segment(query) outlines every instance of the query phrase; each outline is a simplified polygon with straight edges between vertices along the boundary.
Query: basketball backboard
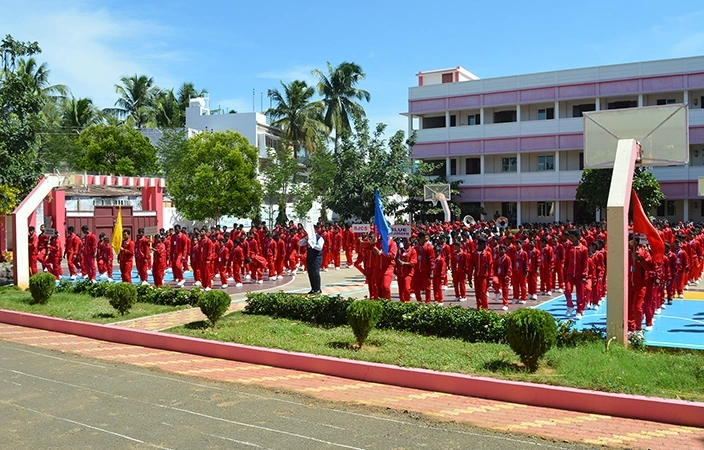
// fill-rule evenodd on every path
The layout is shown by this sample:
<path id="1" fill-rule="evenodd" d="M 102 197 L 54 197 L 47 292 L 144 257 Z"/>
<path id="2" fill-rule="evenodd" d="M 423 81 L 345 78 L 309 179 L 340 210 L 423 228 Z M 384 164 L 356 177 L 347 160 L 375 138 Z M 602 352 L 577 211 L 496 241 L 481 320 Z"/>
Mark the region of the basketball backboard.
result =
<path id="1" fill-rule="evenodd" d="M 447 201 L 451 201 L 451 188 L 450 184 L 428 184 L 424 186 L 424 201 L 431 201 L 436 202 L 443 199 Z"/>
<path id="2" fill-rule="evenodd" d="M 659 106 L 588 112 L 584 112 L 584 168 L 608 168 L 613 167 L 617 146 L 619 139 L 634 139 L 640 143 L 641 153 L 638 164 L 652 166 L 686 165 L 689 161 L 689 142 L 687 104 L 672 104 Z"/>

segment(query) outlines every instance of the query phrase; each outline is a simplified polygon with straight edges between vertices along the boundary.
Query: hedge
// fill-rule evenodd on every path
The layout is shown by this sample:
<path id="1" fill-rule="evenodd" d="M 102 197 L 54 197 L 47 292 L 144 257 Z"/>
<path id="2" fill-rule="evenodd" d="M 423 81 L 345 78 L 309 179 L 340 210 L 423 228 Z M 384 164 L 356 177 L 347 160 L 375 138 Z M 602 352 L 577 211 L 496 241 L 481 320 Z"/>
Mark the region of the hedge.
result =
<path id="1" fill-rule="evenodd" d="M 196 306 L 203 291 L 199 289 L 173 289 L 169 286 L 165 286 L 158 288 L 145 285 L 136 285 L 137 293 L 137 302 L 169 306 L 180 306 L 185 305 Z M 74 282 L 66 280 L 62 280 L 56 288 L 56 292 L 72 293 L 77 294 L 87 294 L 93 297 L 106 297 L 110 286 L 115 284 L 107 281 L 95 282 L 88 280 Z"/>

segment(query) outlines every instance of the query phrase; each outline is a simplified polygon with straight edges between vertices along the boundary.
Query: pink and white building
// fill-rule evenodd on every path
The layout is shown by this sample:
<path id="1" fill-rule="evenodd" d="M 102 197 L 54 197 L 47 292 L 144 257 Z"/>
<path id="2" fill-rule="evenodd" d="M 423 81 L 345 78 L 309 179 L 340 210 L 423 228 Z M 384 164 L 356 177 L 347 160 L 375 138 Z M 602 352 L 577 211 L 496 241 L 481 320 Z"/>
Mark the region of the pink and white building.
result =
<path id="1" fill-rule="evenodd" d="M 413 149 L 413 158 L 440 165 L 435 175 L 445 175 L 450 181 L 460 180 L 460 202 L 481 205 L 490 219 L 497 211 L 515 223 L 595 220 L 595 212 L 579 210 L 574 201 L 583 168 L 583 112 L 613 109 L 642 107 L 673 103 L 688 103 L 690 149 L 690 165 L 652 168 L 667 199 L 652 214 L 673 221 L 685 220 L 704 221 L 704 203 L 698 196 L 697 181 L 704 173 L 704 57 L 697 57 L 643 62 L 482 79 L 460 67 L 418 73 L 418 86 L 409 88 L 408 113 L 409 132 L 417 131 L 417 142 Z"/>

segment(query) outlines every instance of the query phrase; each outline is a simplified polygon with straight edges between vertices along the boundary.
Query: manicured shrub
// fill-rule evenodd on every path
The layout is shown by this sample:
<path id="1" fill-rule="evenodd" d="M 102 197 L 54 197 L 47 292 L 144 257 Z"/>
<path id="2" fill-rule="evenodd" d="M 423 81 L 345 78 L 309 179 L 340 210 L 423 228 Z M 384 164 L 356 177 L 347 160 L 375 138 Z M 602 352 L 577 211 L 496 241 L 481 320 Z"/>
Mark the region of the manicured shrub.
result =
<path id="1" fill-rule="evenodd" d="M 119 282 L 119 283 L 111 284 L 107 290 L 106 295 L 109 300 L 110 305 L 117 310 L 122 315 L 126 314 L 135 304 L 137 297 L 137 290 L 135 286 L 130 283 Z"/>
<path id="2" fill-rule="evenodd" d="M 230 296 L 226 293 L 222 291 L 206 291 L 199 297 L 198 305 L 201 311 L 210 321 L 213 326 L 215 326 L 216 322 L 223 316 L 230 306 L 231 300 Z"/>
<path id="3" fill-rule="evenodd" d="M 55 276 L 49 273 L 39 273 L 32 276 L 29 280 L 29 288 L 32 298 L 32 304 L 46 304 L 56 289 L 56 280 Z"/>
<path id="4" fill-rule="evenodd" d="M 506 336 L 508 343 L 512 349 L 519 357 L 529 371 L 534 372 L 538 369 L 538 360 L 556 344 L 557 327 L 551 313 L 542 310 L 525 308 L 512 312 L 505 317 Z"/>
<path id="5" fill-rule="evenodd" d="M 359 347 L 361 348 L 363 344 L 366 340 L 370 331 L 376 324 L 381 316 L 383 310 L 382 303 L 378 301 L 366 300 L 355 300 L 348 306 L 347 311 L 348 322 L 352 329 Z"/>

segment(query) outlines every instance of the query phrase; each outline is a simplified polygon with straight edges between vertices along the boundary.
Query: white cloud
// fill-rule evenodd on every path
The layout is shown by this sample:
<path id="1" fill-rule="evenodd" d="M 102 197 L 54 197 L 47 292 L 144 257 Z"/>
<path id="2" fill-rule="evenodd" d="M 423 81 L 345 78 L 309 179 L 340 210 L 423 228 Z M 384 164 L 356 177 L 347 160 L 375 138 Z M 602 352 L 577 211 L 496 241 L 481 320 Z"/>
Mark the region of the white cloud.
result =
<path id="1" fill-rule="evenodd" d="M 4 11 L 0 18 L 0 28 L 18 40 L 39 42 L 42 52 L 36 59 L 46 62 L 51 72 L 50 82 L 54 84 L 65 84 L 72 89 L 74 96 L 91 98 L 97 107 L 111 107 L 116 99 L 115 86 L 121 77 L 137 74 L 150 74 L 158 84 L 163 86 L 168 77 L 159 70 L 159 66 L 167 62 L 181 60 L 185 57 L 163 42 L 164 37 L 174 32 L 167 27 L 144 20 L 123 17 L 100 6 L 86 1 L 72 3 L 68 7 L 60 2 L 38 0 L 12 3 L 3 6 Z"/>

